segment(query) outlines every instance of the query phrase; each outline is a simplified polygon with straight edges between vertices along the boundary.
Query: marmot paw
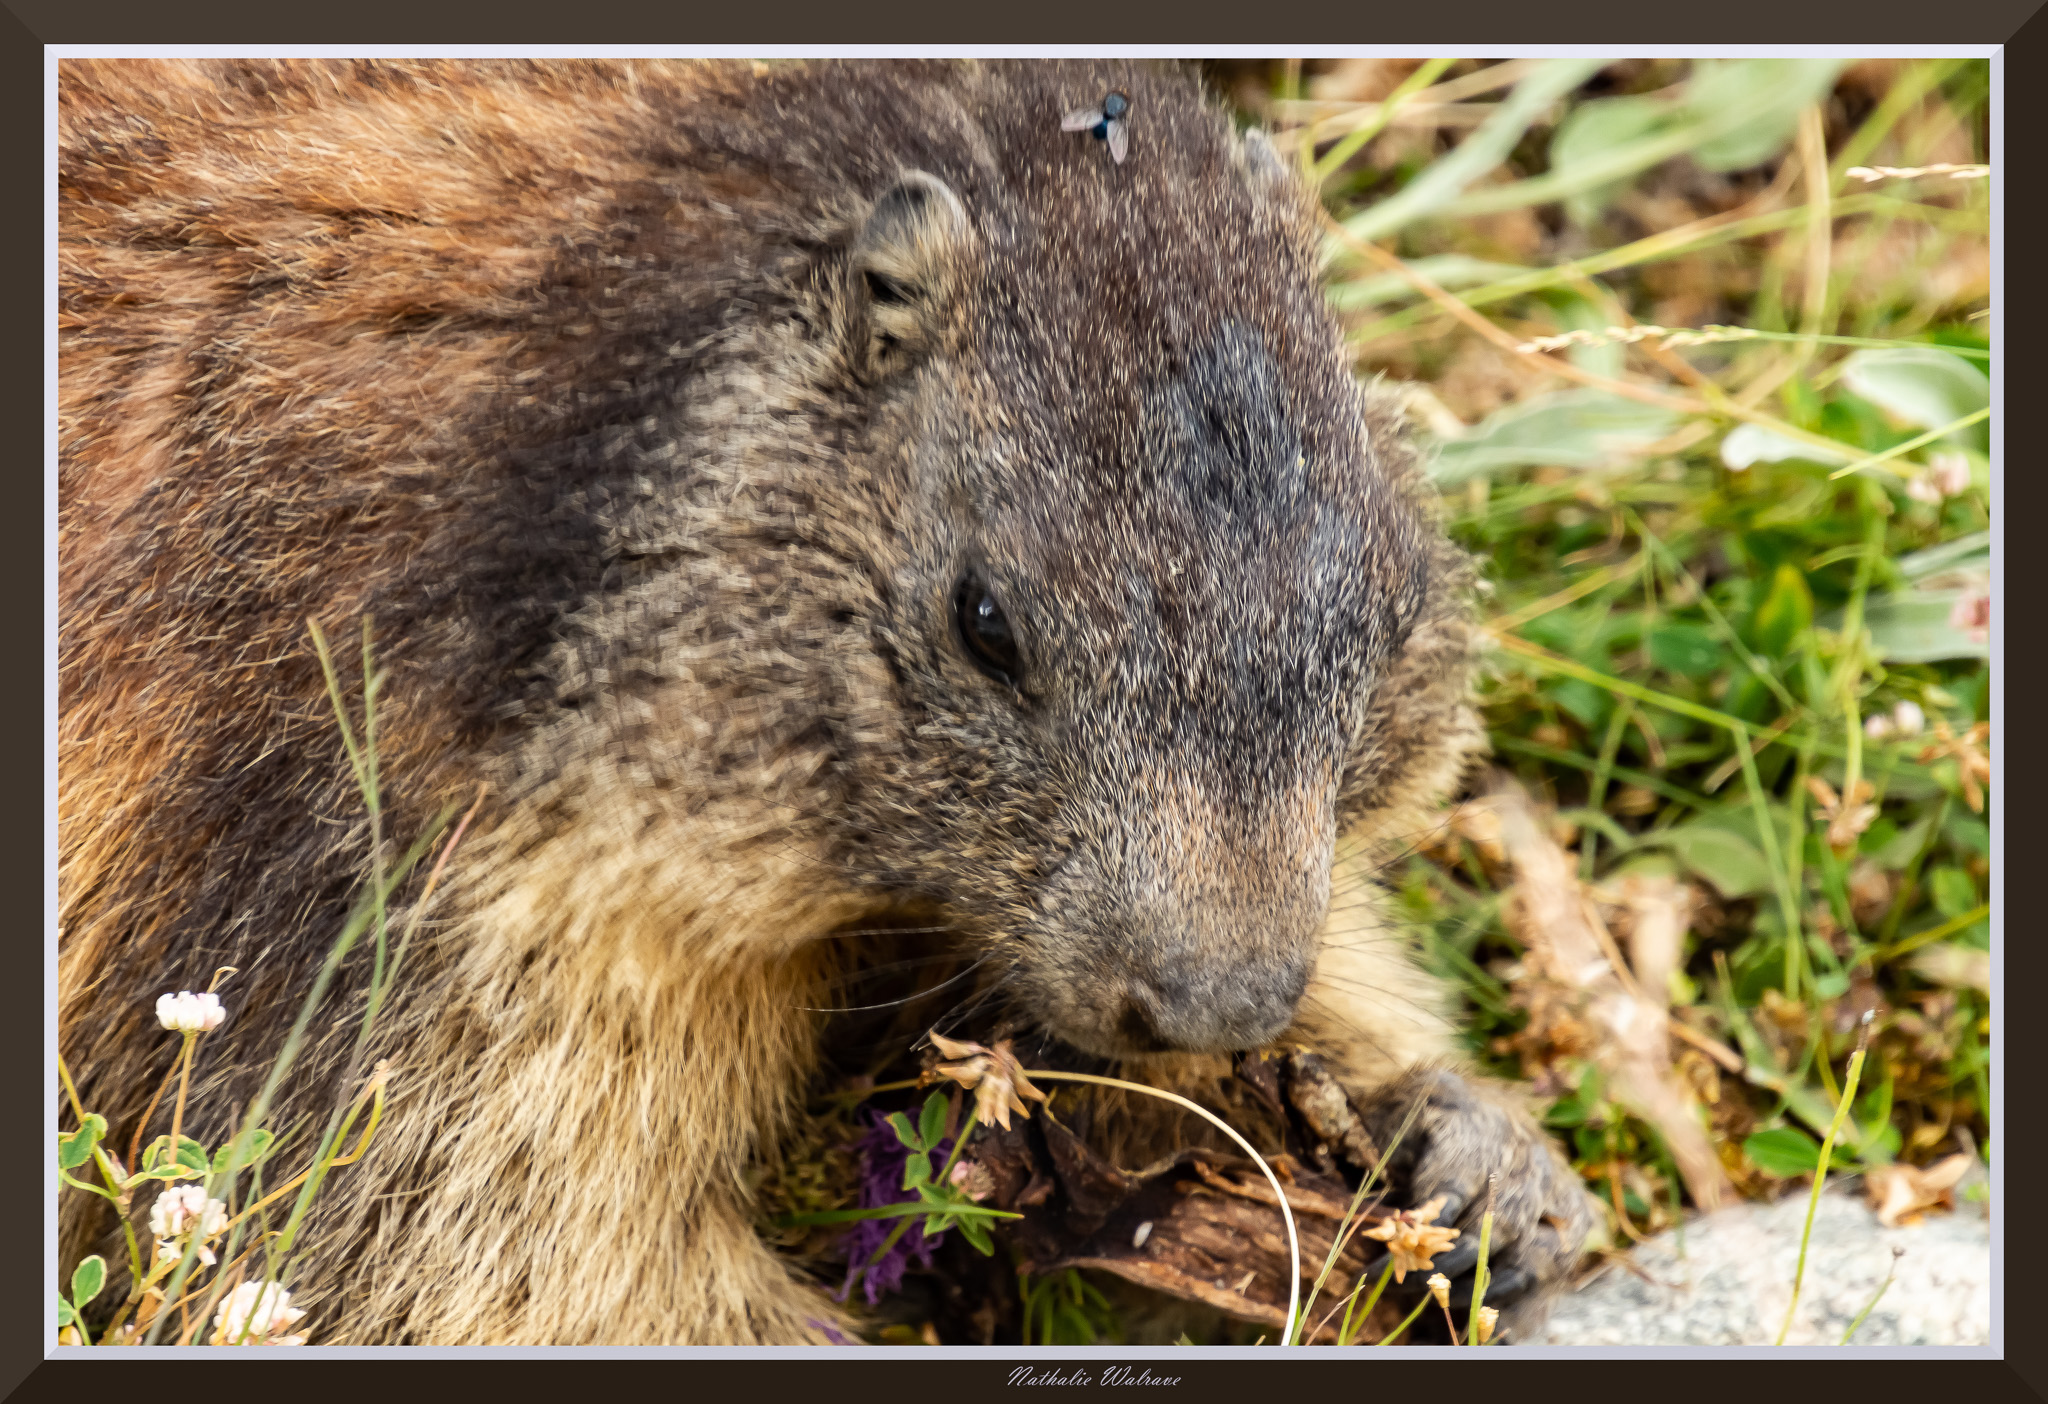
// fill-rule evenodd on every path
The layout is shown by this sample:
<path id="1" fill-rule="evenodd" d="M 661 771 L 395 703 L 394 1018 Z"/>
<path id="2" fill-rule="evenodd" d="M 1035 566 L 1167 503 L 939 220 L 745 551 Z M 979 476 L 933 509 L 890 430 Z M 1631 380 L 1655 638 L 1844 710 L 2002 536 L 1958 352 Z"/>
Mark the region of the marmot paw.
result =
<path id="1" fill-rule="evenodd" d="M 1447 1070 L 1421 1066 L 1354 1102 L 1375 1145 L 1389 1147 L 1414 1108 L 1414 1119 L 1384 1161 L 1391 1205 L 1407 1208 L 1443 1198 L 1436 1222 L 1460 1229 L 1456 1243 L 1436 1257 L 1431 1271 L 1450 1277 L 1452 1314 L 1459 1320 L 1470 1303 L 1483 1215 L 1493 1213 L 1485 1303 L 1508 1310 L 1507 1328 L 1531 1329 L 1542 1318 L 1550 1293 L 1575 1266 L 1597 1221 L 1597 1208 L 1579 1178 L 1537 1123 L 1503 1096 Z M 1424 1290 L 1422 1276 L 1411 1272 L 1403 1296 Z"/>

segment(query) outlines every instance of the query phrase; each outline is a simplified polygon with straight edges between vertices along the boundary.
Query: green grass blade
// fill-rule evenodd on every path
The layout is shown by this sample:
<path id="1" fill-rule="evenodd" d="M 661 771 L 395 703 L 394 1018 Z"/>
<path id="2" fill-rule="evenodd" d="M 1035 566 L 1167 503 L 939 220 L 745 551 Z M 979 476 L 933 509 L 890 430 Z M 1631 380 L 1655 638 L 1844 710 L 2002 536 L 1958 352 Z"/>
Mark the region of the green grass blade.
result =
<path id="1" fill-rule="evenodd" d="M 1834 1144 L 1853 1102 L 1866 1051 L 1860 1046 L 1852 1056 L 1845 1077 L 1843 1094 L 1839 1101 L 1834 1119 L 1821 1146 L 1801 1238 L 1791 1300 L 1783 1323 L 1774 1344 L 1783 1346 L 1793 1320 L 1802 1287 L 1812 1226 L 1823 1189 Z"/>

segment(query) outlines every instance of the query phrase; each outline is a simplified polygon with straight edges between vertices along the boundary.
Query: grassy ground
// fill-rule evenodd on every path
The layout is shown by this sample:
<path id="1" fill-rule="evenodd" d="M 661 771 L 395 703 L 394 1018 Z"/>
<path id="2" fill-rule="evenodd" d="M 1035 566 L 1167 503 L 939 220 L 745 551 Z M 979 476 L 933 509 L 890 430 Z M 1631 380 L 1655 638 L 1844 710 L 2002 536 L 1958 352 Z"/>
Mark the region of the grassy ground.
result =
<path id="1" fill-rule="evenodd" d="M 1769 1195 L 1810 1167 L 1866 1011 L 1873 1049 L 1843 1142 L 1851 1164 L 1921 1163 L 1988 1144 L 1989 799 L 1980 783 L 1990 700 L 1986 644 L 1970 627 L 1988 606 L 1988 419 L 1948 428 L 1988 405 L 1988 181 L 1946 174 L 1868 179 L 1851 169 L 1987 162 L 1988 68 L 1977 61 L 1526 61 L 1508 65 L 1358 60 L 1314 65 L 1275 63 L 1224 75 L 1290 158 L 1310 161 L 1332 219 L 1332 284 L 1362 375 L 1416 383 L 1410 412 L 1440 447 L 1435 470 L 1449 531 L 1482 561 L 1492 652 L 1482 688 L 1497 762 L 1558 813 L 1555 828 L 1598 901 L 1631 875 L 1676 875 L 1692 900 L 1683 948 L 1661 994 L 1693 1039 L 1675 1042 L 1675 1075 L 1708 1123 L 1713 1152 L 1740 1193 Z M 1484 815 L 1466 814 L 1390 876 L 1436 967 L 1466 993 L 1472 1052 L 1500 1073 L 1533 1080 L 1624 1235 L 1667 1224 L 1686 1200 L 1663 1139 L 1607 1095 L 1593 1032 L 1551 1011 L 1506 890 L 1512 879 Z M 1674 330 L 1729 325 L 1767 334 L 1702 341 L 1623 334 L 1638 322 Z M 1576 330 L 1580 341 L 1555 351 L 1521 347 Z"/>
<path id="2" fill-rule="evenodd" d="M 1810 1180 L 1861 1038 L 1869 1043 L 1829 1164 L 1893 1185 L 1895 1210 L 1929 1208 L 1989 1146 L 1988 446 L 1988 66 L 1979 61 L 1359 61 L 1216 63 L 1207 72 L 1323 194 L 1332 300 L 1346 322 L 1359 375 L 1405 386 L 1417 430 L 1431 445 L 1445 526 L 1480 561 L 1489 652 L 1481 689 L 1497 767 L 1385 876 L 1430 965 L 1463 992 L 1470 1052 L 1485 1068 L 1531 1085 L 1624 1243 L 1671 1224 L 1702 1198 L 1778 1195 Z M 1020 1281 L 1034 1344 L 1120 1339 L 1117 1311 L 1081 1274 Z M 1513 852 L 1491 795 L 1508 783 L 1530 795 L 1554 857 L 1547 901 L 1537 901 L 1528 838 Z M 1578 910 L 1581 939 L 1610 942 L 1613 986 L 1576 989 L 1559 959 Z M 1635 1041 L 1612 1015 L 1620 994 L 1671 1030 Z M 1208 1339 L 1249 1342 L 1257 1332 L 1219 1321 Z M 882 1340 L 931 1340 L 931 1328 L 898 1323 Z M 1657 912 L 1667 917 L 1663 950 L 1648 949 Z"/>

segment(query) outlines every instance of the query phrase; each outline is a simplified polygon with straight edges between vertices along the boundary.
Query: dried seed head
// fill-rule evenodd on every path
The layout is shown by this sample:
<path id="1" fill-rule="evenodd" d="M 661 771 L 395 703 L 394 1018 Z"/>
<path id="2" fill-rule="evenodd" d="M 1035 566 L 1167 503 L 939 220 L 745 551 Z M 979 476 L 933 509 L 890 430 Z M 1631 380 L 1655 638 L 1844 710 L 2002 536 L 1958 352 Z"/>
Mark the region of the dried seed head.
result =
<path id="1" fill-rule="evenodd" d="M 1435 1255 L 1444 1252 L 1459 1235 L 1458 1229 L 1438 1225 L 1434 1222 L 1447 1200 L 1440 1196 L 1410 1210 L 1395 1211 L 1373 1227 L 1362 1231 L 1364 1236 L 1386 1243 L 1397 1283 L 1404 1281 L 1407 1271 L 1430 1269 Z"/>
<path id="2" fill-rule="evenodd" d="M 1839 851 L 1847 850 L 1878 815 L 1877 805 L 1869 802 L 1875 793 L 1870 781 L 1859 779 L 1852 795 L 1840 796 L 1823 778 L 1809 775 L 1806 782 L 1809 791 L 1817 802 L 1817 814 L 1826 824 L 1827 839 L 1831 847 Z"/>
<path id="3" fill-rule="evenodd" d="M 1046 1096 L 1028 1081 L 1013 1054 L 1009 1040 L 1001 1041 L 991 1049 L 977 1043 L 951 1040 L 933 1031 L 928 1035 L 936 1049 L 949 1061 L 938 1064 L 931 1073 L 952 1079 L 976 1095 L 976 1119 L 983 1124 L 995 1124 L 1008 1130 L 1012 1110 L 1028 1118 L 1029 1112 L 1024 1097 L 1043 1102 Z"/>

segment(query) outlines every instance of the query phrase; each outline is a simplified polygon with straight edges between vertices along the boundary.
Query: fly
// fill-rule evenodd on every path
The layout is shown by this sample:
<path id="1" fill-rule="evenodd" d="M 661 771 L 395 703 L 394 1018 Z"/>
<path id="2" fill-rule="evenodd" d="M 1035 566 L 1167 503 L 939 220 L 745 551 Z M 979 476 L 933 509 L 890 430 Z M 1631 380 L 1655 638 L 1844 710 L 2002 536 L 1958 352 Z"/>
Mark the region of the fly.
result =
<path id="1" fill-rule="evenodd" d="M 1128 116 L 1131 104 L 1127 95 L 1119 90 L 1111 90 L 1096 106 L 1077 109 L 1066 114 L 1061 121 L 1062 131 L 1087 131 L 1098 140 L 1106 140 L 1114 161 L 1120 164 L 1125 160 L 1128 148 Z"/>

